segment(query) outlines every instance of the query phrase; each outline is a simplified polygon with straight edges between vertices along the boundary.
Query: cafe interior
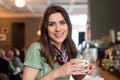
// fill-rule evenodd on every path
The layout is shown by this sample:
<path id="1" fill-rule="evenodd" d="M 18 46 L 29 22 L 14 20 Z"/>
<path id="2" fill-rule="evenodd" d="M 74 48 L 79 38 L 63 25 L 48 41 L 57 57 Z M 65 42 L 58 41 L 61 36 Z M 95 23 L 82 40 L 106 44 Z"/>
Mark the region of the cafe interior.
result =
<path id="1" fill-rule="evenodd" d="M 59 5 L 66 9 L 69 15 L 72 25 L 72 38 L 77 48 L 82 54 L 82 56 L 83 56 L 92 60 L 96 66 L 96 72 L 92 75 L 86 75 L 86 77 L 82 80 L 120 80 L 120 21 L 120 4 L 119 6 L 120 0 L 0 0 L 0 54 L 4 53 L 6 54 L 9 49 L 13 48 L 20 52 L 21 57 L 20 58 L 20 59 L 23 64 L 24 60 L 25 54 L 29 45 L 40 38 L 41 33 L 40 26 L 40 22 L 42 19 L 44 12 L 49 5 Z M 9 80 L 7 79 L 2 79 L 1 74 L 2 73 L 0 70 L 0 80 Z M 73 80 L 72 76 L 70 80 Z"/>

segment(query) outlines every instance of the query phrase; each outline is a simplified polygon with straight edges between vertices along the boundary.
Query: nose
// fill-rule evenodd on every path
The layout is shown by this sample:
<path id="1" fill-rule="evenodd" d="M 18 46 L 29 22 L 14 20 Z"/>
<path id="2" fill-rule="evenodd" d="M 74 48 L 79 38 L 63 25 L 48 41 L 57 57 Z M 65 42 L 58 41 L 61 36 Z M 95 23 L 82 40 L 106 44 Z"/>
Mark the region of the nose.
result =
<path id="1" fill-rule="evenodd" d="M 56 31 L 60 31 L 61 29 L 61 27 L 58 23 L 56 26 Z"/>

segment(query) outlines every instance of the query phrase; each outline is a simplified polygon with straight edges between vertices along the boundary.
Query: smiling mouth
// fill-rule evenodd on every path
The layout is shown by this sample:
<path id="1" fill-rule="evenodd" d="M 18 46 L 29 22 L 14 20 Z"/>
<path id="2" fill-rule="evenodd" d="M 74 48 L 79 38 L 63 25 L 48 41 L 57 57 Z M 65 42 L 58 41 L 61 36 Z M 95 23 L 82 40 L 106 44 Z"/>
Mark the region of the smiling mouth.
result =
<path id="1" fill-rule="evenodd" d="M 55 34 L 55 37 L 58 38 L 59 38 L 63 37 L 63 33 L 59 34 Z"/>

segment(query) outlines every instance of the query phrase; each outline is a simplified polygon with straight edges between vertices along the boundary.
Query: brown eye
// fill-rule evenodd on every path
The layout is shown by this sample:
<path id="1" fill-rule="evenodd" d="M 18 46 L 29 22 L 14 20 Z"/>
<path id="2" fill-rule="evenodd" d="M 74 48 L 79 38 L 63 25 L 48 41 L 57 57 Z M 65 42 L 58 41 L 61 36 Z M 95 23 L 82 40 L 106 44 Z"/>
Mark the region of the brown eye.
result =
<path id="1" fill-rule="evenodd" d="M 60 24 L 63 25 L 67 23 L 65 21 L 61 21 Z"/>
<path id="2" fill-rule="evenodd" d="M 53 24 L 51 23 L 49 23 L 48 26 L 53 26 Z"/>
<path id="3" fill-rule="evenodd" d="M 54 24 L 56 23 L 49 23 L 48 26 L 52 26 L 51 27 L 56 25 Z"/>

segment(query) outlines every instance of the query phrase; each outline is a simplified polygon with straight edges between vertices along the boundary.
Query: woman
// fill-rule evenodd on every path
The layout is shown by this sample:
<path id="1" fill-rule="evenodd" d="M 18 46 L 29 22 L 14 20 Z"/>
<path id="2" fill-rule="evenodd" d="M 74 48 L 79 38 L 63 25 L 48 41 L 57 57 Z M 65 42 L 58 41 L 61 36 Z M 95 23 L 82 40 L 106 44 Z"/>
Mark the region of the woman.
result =
<path id="1" fill-rule="evenodd" d="M 29 48 L 27 52 L 26 59 L 25 57 L 23 76 L 23 80 L 69 80 L 71 74 L 73 76 L 75 80 L 79 80 L 83 78 L 85 75 L 80 74 L 79 70 L 83 70 L 83 66 L 73 64 L 77 62 L 80 63 L 81 61 L 81 59 L 73 59 L 79 57 L 79 55 L 74 43 L 71 37 L 72 29 L 71 23 L 68 15 L 64 8 L 63 8 L 59 6 L 50 6 L 50 8 L 49 6 L 44 14 L 43 20 L 41 24 L 41 37 L 39 41 L 32 44 Z M 88 71 L 87 74 L 91 74 L 94 67 L 91 63 L 87 68 L 91 68 L 92 69 Z"/>

